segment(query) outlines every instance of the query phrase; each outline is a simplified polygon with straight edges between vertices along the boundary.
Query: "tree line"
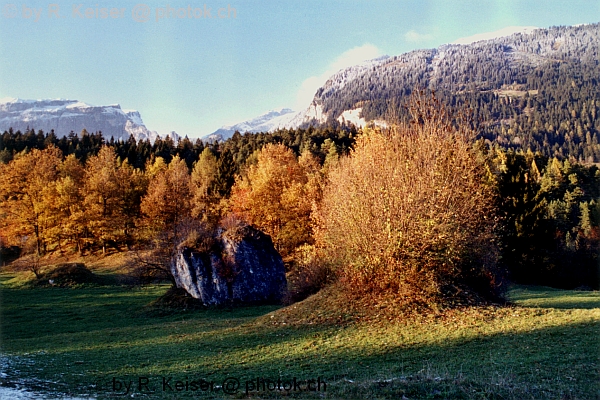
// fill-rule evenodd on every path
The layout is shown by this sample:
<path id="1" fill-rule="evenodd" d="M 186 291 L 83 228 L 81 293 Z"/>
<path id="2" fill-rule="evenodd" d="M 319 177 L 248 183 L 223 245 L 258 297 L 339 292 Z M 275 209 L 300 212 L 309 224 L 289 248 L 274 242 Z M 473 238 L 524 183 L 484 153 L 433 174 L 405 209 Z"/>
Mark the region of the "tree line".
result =
<path id="1" fill-rule="evenodd" d="M 31 130 L 24 133 L 7 131 L 0 135 L 1 174 L 2 232 L 3 245 L 31 246 L 39 254 L 70 244 L 80 251 L 97 248 L 132 246 L 138 238 L 146 237 L 150 226 L 155 232 L 177 222 L 176 216 L 188 214 L 210 220 L 214 213 L 222 213 L 217 203 L 229 197 L 236 178 L 251 164 L 258 159 L 258 150 L 269 144 L 282 144 L 289 150 L 286 160 L 290 162 L 302 153 L 310 156 L 313 164 L 323 164 L 325 160 L 345 151 L 352 145 L 356 130 L 348 129 L 310 128 L 306 130 L 285 130 L 272 134 L 241 135 L 237 132 L 228 142 L 207 144 L 199 140 L 193 143 L 187 137 L 175 143 L 169 138 L 156 140 L 153 144 L 147 141 L 106 141 L 100 133 L 83 133 L 59 138 L 52 132 L 48 134 Z"/>
<path id="2" fill-rule="evenodd" d="M 0 166 L 0 239 L 3 247 L 16 246 L 24 251 L 42 256 L 51 252 L 77 251 L 82 253 L 142 248 L 160 240 L 180 240 L 178 229 L 190 219 L 209 225 L 233 214 L 269 234 L 292 269 L 312 258 L 323 226 L 334 229 L 339 210 L 334 204 L 355 205 L 344 218 L 354 214 L 356 225 L 371 213 L 361 211 L 366 201 L 360 197 L 352 204 L 349 190 L 342 185 L 372 182 L 367 178 L 353 178 L 349 165 L 341 163 L 368 141 L 379 157 L 369 161 L 373 172 L 395 165 L 383 155 L 417 154 L 417 148 L 384 131 L 369 129 L 362 131 L 339 126 L 317 129 L 282 130 L 274 133 L 236 135 L 221 144 L 183 139 L 176 143 L 169 139 L 154 142 L 105 142 L 99 134 L 72 135 L 60 139 L 42 132 L 4 132 L 0 152 L 6 156 Z M 499 266 L 517 281 L 567 287 L 598 287 L 598 250 L 600 246 L 600 172 L 597 167 L 546 156 L 540 152 L 506 149 L 481 139 L 461 148 L 465 159 L 452 168 L 463 168 L 463 178 L 484 182 L 493 202 Z M 451 235 L 451 219 L 431 217 L 412 239 L 428 234 Z M 442 172 L 419 164 L 418 174 L 425 180 L 398 188 L 422 187 L 421 197 L 428 193 L 424 182 L 436 182 Z M 324 194 L 333 192 L 335 186 L 340 197 L 328 206 L 331 214 L 323 214 Z M 418 202 L 435 211 L 439 193 L 434 186 L 427 202 Z M 382 193 L 394 204 L 401 194 Z M 468 164 L 470 151 L 477 156 L 478 164 Z M 471 212 L 480 216 L 486 213 L 473 206 Z M 403 220 L 400 214 L 389 215 L 389 220 Z M 356 240 L 369 238 L 355 231 Z M 454 199 L 452 204 L 469 203 Z M 328 236 L 330 242 L 341 235 Z M 441 227 L 450 222 L 445 233 Z M 396 179 L 392 168 L 390 179 Z M 384 223 L 382 229 L 392 229 Z"/>

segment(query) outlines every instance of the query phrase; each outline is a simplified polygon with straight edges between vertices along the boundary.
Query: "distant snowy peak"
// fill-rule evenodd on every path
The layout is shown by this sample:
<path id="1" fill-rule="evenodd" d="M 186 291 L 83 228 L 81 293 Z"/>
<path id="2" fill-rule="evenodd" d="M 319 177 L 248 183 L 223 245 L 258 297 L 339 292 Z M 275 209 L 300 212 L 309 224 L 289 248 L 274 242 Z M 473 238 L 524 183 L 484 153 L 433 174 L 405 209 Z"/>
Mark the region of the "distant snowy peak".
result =
<path id="1" fill-rule="evenodd" d="M 333 120 L 350 122 L 358 126 L 371 122 L 379 125 L 386 109 L 385 102 L 404 93 L 410 93 L 416 86 L 451 92 L 464 91 L 468 84 L 482 90 L 500 89 L 503 84 L 510 85 L 513 81 L 501 82 L 503 76 L 526 70 L 530 71 L 543 65 L 558 60 L 597 62 L 599 52 L 599 23 L 576 27 L 554 27 L 547 29 L 532 27 L 508 27 L 501 30 L 458 39 L 455 43 L 442 45 L 437 48 L 416 50 L 393 57 L 383 57 L 344 69 L 332 75 L 321 88 L 316 91 L 312 104 L 320 107 L 323 117 L 328 121 Z M 485 71 L 507 71 L 495 76 L 485 76 L 486 72 L 471 73 Z"/>
<path id="2" fill-rule="evenodd" d="M 335 92 L 359 77 L 366 71 L 380 65 L 388 60 L 390 56 L 382 56 L 375 59 L 369 60 L 362 63 L 339 71 L 330 77 L 324 85 L 318 91 L 312 103 L 305 109 L 299 112 L 295 112 L 288 108 L 270 111 L 255 118 L 229 126 L 224 126 L 211 134 L 207 135 L 202 139 L 210 141 L 219 141 L 226 140 L 231 137 L 237 131 L 241 133 L 273 132 L 278 129 L 296 129 L 306 124 L 321 124 L 326 123 L 329 117 L 324 111 L 322 103 L 318 97 L 326 96 L 326 92 Z M 352 117 L 344 119 L 348 122 L 355 122 L 353 117 L 361 111 L 351 113 Z M 358 118 L 356 118 L 357 125 L 364 126 L 358 123 Z"/>
<path id="3" fill-rule="evenodd" d="M 509 70 L 513 68 L 535 68 L 553 60 L 583 57 L 594 60 L 598 59 L 598 24 L 570 27 L 556 27 L 545 29 L 529 26 L 511 26 L 497 31 L 479 34 L 458 39 L 452 43 L 442 45 L 437 48 L 416 50 L 393 57 L 383 56 L 342 69 L 330 76 L 317 91 L 307 108 L 299 112 L 293 112 L 289 109 L 268 112 L 256 118 L 233 125 L 225 126 L 202 139 L 211 141 L 228 139 L 236 132 L 272 132 L 281 128 L 295 129 L 310 124 L 318 125 L 331 121 L 363 127 L 371 123 L 385 127 L 384 117 L 376 113 L 373 107 L 365 108 L 375 100 L 385 100 L 402 93 L 407 93 L 416 87 L 423 86 L 436 90 L 459 91 L 464 90 L 466 69 L 474 70 L 484 63 L 491 70 Z M 479 83 L 482 88 L 490 85 L 489 78 Z M 363 109 L 368 111 L 365 116 Z"/>
<path id="4" fill-rule="evenodd" d="M 288 119 L 290 114 L 294 113 L 294 111 L 288 108 L 284 108 L 277 110 L 272 110 L 264 114 L 250 120 L 227 127 L 223 128 L 234 128 L 241 131 L 256 131 L 256 129 L 261 129 L 265 127 L 270 127 L 277 123 L 284 122 Z"/>
<path id="5" fill-rule="evenodd" d="M 268 111 L 268 112 L 252 119 L 232 125 L 224 126 L 212 133 L 203 137 L 204 140 L 213 141 L 221 141 L 226 140 L 232 136 L 237 131 L 241 133 L 252 132 L 252 133 L 263 132 L 269 132 L 277 129 L 290 127 L 290 123 L 298 114 L 289 108 L 280 108 L 282 109 Z"/>
<path id="6" fill-rule="evenodd" d="M 89 132 L 101 132 L 106 139 L 128 140 L 131 134 L 137 140 L 149 140 L 153 142 L 159 137 L 158 133 L 146 128 L 139 112 L 134 110 L 123 111 L 119 105 L 95 106 L 76 100 L 57 99 L 43 100 L 27 100 L 12 98 L 0 99 L 0 132 L 11 128 L 15 131 L 19 130 L 23 132 L 28 129 L 42 130 L 46 132 L 54 131 L 58 137 L 66 136 L 71 132 L 79 133 L 84 129 Z M 170 137 L 179 137 L 171 133 Z"/>
<path id="7" fill-rule="evenodd" d="M 132 122 L 138 125 L 144 125 L 141 116 L 139 112 L 135 110 L 123 110 Z"/>

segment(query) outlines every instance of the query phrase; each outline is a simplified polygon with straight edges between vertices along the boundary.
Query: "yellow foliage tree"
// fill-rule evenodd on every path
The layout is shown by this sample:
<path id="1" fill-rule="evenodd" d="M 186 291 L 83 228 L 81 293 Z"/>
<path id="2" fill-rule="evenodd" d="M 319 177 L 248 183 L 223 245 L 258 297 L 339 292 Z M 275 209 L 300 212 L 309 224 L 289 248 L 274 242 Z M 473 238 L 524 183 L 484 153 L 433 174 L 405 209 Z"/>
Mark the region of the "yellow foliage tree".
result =
<path id="1" fill-rule="evenodd" d="M 148 189 L 141 202 L 142 222 L 145 229 L 144 238 L 153 245 L 152 252 L 143 256 L 138 255 L 138 266 L 135 273 L 143 279 L 169 279 L 175 285 L 175 281 L 170 271 L 170 264 L 180 242 L 185 239 L 188 227 L 186 225 L 189 221 L 191 210 L 190 174 L 186 164 L 179 156 L 175 156 L 166 168 L 159 157 L 154 163 L 155 168 L 150 169 Z"/>
<path id="2" fill-rule="evenodd" d="M 139 206 L 141 198 L 146 189 L 147 183 L 146 176 L 140 171 L 133 168 L 126 162 L 119 162 L 113 148 L 108 146 L 103 146 L 97 155 L 90 158 L 86 164 L 83 189 L 84 197 L 85 212 L 83 217 L 90 232 L 101 244 L 105 253 L 107 243 L 117 247 L 123 243 L 129 245 L 132 238 L 132 230 L 135 225 L 135 221 L 139 214 Z"/>
<path id="3" fill-rule="evenodd" d="M 18 155 L 11 163 L 0 166 L 0 206 L 3 210 L 5 230 L 14 240 L 33 238 L 36 253 L 40 255 L 45 252 L 52 229 L 58 222 L 55 206 L 56 193 L 54 183 L 59 176 L 62 155 L 59 149 L 52 146 L 42 150 L 35 149 L 28 153 Z"/>
<path id="4" fill-rule="evenodd" d="M 100 241 L 104 253 L 106 249 L 107 242 L 115 241 L 119 223 L 118 206 L 118 190 L 117 157 L 112 147 L 104 146 L 100 150 L 96 156 L 90 157 L 86 164 L 84 192 L 85 200 L 85 215 L 86 225 L 93 236 Z"/>
<path id="5" fill-rule="evenodd" d="M 154 233 L 169 231 L 176 235 L 177 225 L 190 215 L 191 208 L 190 195 L 190 177 L 188 169 L 184 161 L 179 156 L 175 156 L 166 169 L 161 169 L 150 179 L 147 194 L 142 198 L 141 205 L 141 210 L 144 215 L 146 221 L 146 225 Z"/>
<path id="6" fill-rule="evenodd" d="M 134 232 L 136 225 L 141 213 L 140 206 L 142 197 L 145 195 L 148 187 L 148 180 L 146 174 L 142 171 L 133 167 L 125 160 L 119 166 L 117 171 L 118 195 L 119 199 L 117 212 L 120 217 L 120 229 L 122 233 L 122 238 L 129 249 L 134 237 Z"/>
<path id="7" fill-rule="evenodd" d="M 199 159 L 195 164 L 191 176 L 191 190 L 193 195 L 191 204 L 192 206 L 192 215 L 204 221 L 212 220 L 219 213 L 215 206 L 219 199 L 219 195 L 216 189 L 216 183 L 218 174 L 217 159 L 208 147 L 201 154 Z"/>
<path id="8" fill-rule="evenodd" d="M 85 170 L 81 164 L 73 154 L 66 157 L 60 168 L 60 178 L 55 182 L 56 194 L 56 207 L 59 218 L 59 224 L 56 225 L 57 232 L 55 234 L 59 244 L 62 237 L 75 243 L 76 247 L 81 254 L 82 250 L 82 239 L 85 235 L 85 223 L 83 201 L 83 186 Z"/>
<path id="9" fill-rule="evenodd" d="M 248 168 L 246 176 L 238 178 L 232 189 L 230 200 L 232 210 L 250 223 L 271 236 L 277 249 L 284 256 L 290 255 L 296 247 L 311 240 L 311 225 L 310 216 L 313 203 L 317 200 L 320 190 L 320 173 L 318 164 L 308 152 L 300 157 L 300 162 L 289 148 L 280 144 L 268 144 L 257 154 L 257 163 Z"/>

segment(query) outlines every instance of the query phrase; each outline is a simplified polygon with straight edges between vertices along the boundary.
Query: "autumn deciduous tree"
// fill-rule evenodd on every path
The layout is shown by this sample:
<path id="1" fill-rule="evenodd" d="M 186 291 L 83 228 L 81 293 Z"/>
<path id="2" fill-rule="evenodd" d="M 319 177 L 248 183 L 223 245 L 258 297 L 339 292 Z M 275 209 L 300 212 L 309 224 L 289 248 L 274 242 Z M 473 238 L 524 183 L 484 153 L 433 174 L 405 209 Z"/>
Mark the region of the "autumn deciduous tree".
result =
<path id="1" fill-rule="evenodd" d="M 459 123 L 433 98 L 422 96 L 413 99 L 410 108 L 413 123 L 405 123 L 384 131 L 368 130 L 357 140 L 354 150 L 330 171 L 318 219 L 318 239 L 330 261 L 354 290 L 394 293 L 406 301 L 427 304 L 444 300 L 447 296 L 458 293 L 471 284 L 476 286 L 483 282 L 484 291 L 489 289 L 495 264 L 494 195 L 490 187 L 485 184 L 484 170 L 471 146 L 472 132 L 468 125 Z"/>
<path id="2" fill-rule="evenodd" d="M 6 215 L 4 222 L 9 226 L 5 227 L 12 237 L 27 238 L 33 238 L 36 252 L 38 256 L 45 252 L 48 239 L 53 227 L 58 223 L 54 202 L 56 195 L 54 183 L 59 176 L 61 161 L 61 151 L 51 145 L 48 149 L 40 150 L 35 149 L 29 153 L 18 155 L 11 163 L 0 166 L 0 195 L 3 211 Z"/>
<path id="3" fill-rule="evenodd" d="M 256 165 L 249 166 L 246 176 L 238 178 L 233 188 L 230 203 L 233 211 L 250 223 L 271 236 L 277 249 L 285 256 L 290 254 L 298 245 L 310 241 L 311 236 L 310 217 L 313 203 L 319 195 L 320 187 L 319 165 L 309 153 L 302 155 L 299 161 L 290 149 L 283 145 L 268 144 L 258 153 Z"/>
<path id="4" fill-rule="evenodd" d="M 131 241 L 132 230 L 139 215 L 139 209 L 140 199 L 146 189 L 146 179 L 143 173 L 131 167 L 126 161 L 120 163 L 112 147 L 103 146 L 97 155 L 90 158 L 86 164 L 84 180 L 85 184 L 83 190 L 85 198 L 84 202 L 85 208 L 84 219 L 89 230 L 100 243 L 104 252 L 108 243 L 117 246 L 123 242 L 127 244 Z"/>
<path id="5" fill-rule="evenodd" d="M 175 281 L 170 271 L 170 264 L 179 244 L 189 232 L 189 225 L 194 222 L 190 220 L 191 206 L 190 175 L 185 161 L 176 155 L 166 167 L 161 158 L 157 158 L 152 166 L 146 170 L 150 171 L 148 189 L 147 194 L 142 198 L 141 207 L 145 232 L 144 238 L 151 244 L 151 252 L 143 256 L 138 255 L 138 264 L 134 273 L 142 279 L 168 279 L 175 285 Z"/>
<path id="6" fill-rule="evenodd" d="M 55 231 L 55 235 L 60 246 L 61 239 L 66 239 L 75 243 L 77 249 L 81 254 L 82 250 L 82 240 L 85 234 L 85 213 L 83 205 L 83 189 L 85 172 L 84 168 L 72 153 L 65 159 L 60 168 L 60 178 L 55 182 L 56 194 L 56 200 L 55 207 L 59 218 L 59 222 L 56 226 Z"/>
<path id="7" fill-rule="evenodd" d="M 100 242 L 105 253 L 107 241 L 114 240 L 119 216 L 117 212 L 118 206 L 118 191 L 117 162 L 116 155 L 113 148 L 104 145 L 97 155 L 90 158 L 86 164 L 84 193 L 85 197 L 85 216 L 86 224 L 93 236 Z"/>
<path id="8" fill-rule="evenodd" d="M 134 168 L 125 160 L 118 166 L 117 175 L 118 184 L 117 186 L 119 202 L 117 204 L 117 214 L 121 216 L 119 229 L 122 234 L 122 239 L 129 249 L 134 239 L 134 233 L 137 222 L 141 216 L 141 212 L 140 207 L 142 198 L 146 193 L 148 185 L 148 180 L 144 172 L 138 169 Z"/>
<path id="9" fill-rule="evenodd" d="M 142 199 L 141 206 L 141 210 L 145 217 L 147 226 L 155 232 L 166 231 L 174 232 L 178 224 L 190 215 L 191 207 L 190 196 L 190 175 L 187 167 L 185 161 L 177 156 L 175 156 L 166 168 L 160 169 L 150 180 L 147 193 Z"/>
<path id="10" fill-rule="evenodd" d="M 191 175 L 192 207 L 192 215 L 205 221 L 211 220 L 219 213 L 216 209 L 216 204 L 220 197 L 217 188 L 218 166 L 217 159 L 208 147 L 201 154 L 199 159 L 195 164 Z"/>

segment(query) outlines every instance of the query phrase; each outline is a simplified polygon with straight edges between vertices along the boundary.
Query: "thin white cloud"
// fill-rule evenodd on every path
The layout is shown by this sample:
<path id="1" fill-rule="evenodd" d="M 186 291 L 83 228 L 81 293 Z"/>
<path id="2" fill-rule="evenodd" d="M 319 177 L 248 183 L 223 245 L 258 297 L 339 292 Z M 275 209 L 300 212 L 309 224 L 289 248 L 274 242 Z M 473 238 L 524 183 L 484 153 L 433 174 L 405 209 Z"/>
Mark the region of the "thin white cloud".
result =
<path id="1" fill-rule="evenodd" d="M 509 26 L 496 31 L 483 33 L 457 39 L 456 41 L 452 42 L 452 44 L 468 44 L 483 40 L 487 40 L 500 37 L 509 36 L 515 33 L 530 33 L 534 30 L 539 28 L 532 26 Z"/>
<path id="2" fill-rule="evenodd" d="M 404 36 L 405 40 L 408 42 L 415 43 L 419 43 L 428 41 L 432 39 L 434 35 L 430 34 L 421 34 L 414 30 L 409 30 Z"/>
<path id="3" fill-rule="evenodd" d="M 299 111 L 305 109 L 312 101 L 316 92 L 327 80 L 330 76 L 342 69 L 362 63 L 364 61 L 376 58 L 382 55 L 381 51 L 375 46 L 371 44 L 366 44 L 362 46 L 353 48 L 343 53 L 330 64 L 325 72 L 318 76 L 312 76 L 303 81 L 300 88 L 297 92 L 295 110 Z"/>

